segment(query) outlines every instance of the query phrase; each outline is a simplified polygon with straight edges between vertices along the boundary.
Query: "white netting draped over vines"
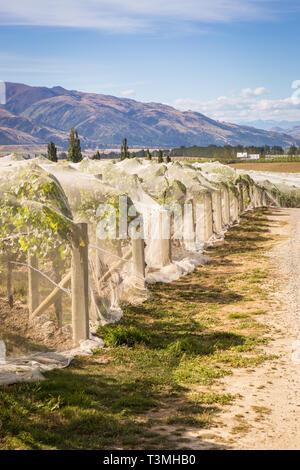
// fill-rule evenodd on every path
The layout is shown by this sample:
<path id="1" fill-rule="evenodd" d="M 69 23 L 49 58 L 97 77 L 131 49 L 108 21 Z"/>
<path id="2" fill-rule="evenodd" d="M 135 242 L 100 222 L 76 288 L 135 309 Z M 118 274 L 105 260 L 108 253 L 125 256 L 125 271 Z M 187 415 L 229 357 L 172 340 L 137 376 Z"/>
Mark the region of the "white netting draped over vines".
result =
<path id="1" fill-rule="evenodd" d="M 53 163 L 42 157 L 27 161 L 12 155 L 0 159 L 0 219 L 1 292 L 2 300 L 0 318 L 2 324 L 0 339 L 5 341 L 9 355 L 44 346 L 53 349 L 73 344 L 73 340 L 87 339 L 90 329 L 96 329 L 97 325 L 119 320 L 122 315 L 122 303 L 141 303 L 148 298 L 147 283 L 172 281 L 206 262 L 205 247 L 215 239 L 221 239 L 229 226 L 239 221 L 240 214 L 246 210 L 268 204 L 277 205 L 281 188 L 267 181 L 262 181 L 218 163 L 190 164 L 178 163 L 160 164 L 152 161 L 129 159 L 119 162 L 86 159 L 76 164 L 64 161 Z M 87 325 L 79 317 L 88 312 Z M 126 211 L 125 223 L 120 215 Z"/>

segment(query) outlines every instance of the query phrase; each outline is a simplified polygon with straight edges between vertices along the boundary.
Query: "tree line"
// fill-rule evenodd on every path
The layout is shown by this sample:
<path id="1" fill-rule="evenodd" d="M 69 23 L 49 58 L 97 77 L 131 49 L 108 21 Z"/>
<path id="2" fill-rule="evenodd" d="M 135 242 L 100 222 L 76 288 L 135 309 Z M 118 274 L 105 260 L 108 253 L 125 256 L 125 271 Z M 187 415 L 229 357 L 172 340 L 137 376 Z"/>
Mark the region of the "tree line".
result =
<path id="1" fill-rule="evenodd" d="M 138 157 L 139 158 L 144 158 L 147 160 L 152 160 L 152 158 L 157 158 L 158 162 L 161 163 L 165 161 L 167 163 L 171 161 L 171 157 L 169 152 L 166 153 L 161 150 L 155 151 L 151 153 L 149 149 L 136 152 L 130 152 L 128 147 L 127 138 L 124 138 L 121 146 L 119 159 L 122 161 L 126 159 Z M 74 163 L 78 163 L 83 159 L 80 141 L 77 130 L 72 127 L 70 131 L 69 140 L 69 148 L 67 154 L 63 153 L 61 155 L 66 158 L 70 161 Z M 47 157 L 50 161 L 54 162 L 58 161 L 57 147 L 53 141 L 48 144 L 47 153 Z M 96 160 L 100 160 L 102 158 L 99 149 L 90 159 Z"/>
<path id="2" fill-rule="evenodd" d="M 120 161 L 131 158 L 144 158 L 147 160 L 152 160 L 152 158 L 157 158 L 159 164 L 164 162 L 168 163 L 171 161 L 171 157 L 169 153 L 169 152 L 164 153 L 163 150 L 159 149 L 158 151 L 154 151 L 151 153 L 149 149 L 145 150 L 141 150 L 137 152 L 130 152 L 128 146 L 127 138 L 124 138 L 121 146 L 120 155 Z"/>
<path id="3" fill-rule="evenodd" d="M 165 162 L 167 163 L 171 161 L 171 157 L 182 157 L 203 158 L 208 158 L 229 161 L 227 160 L 236 159 L 237 152 L 246 152 L 249 154 L 258 154 L 263 158 L 269 155 L 280 155 L 285 154 L 284 149 L 280 146 L 244 146 L 240 145 L 234 146 L 230 145 L 220 146 L 215 145 L 203 146 L 195 146 L 187 147 L 183 146 L 169 150 L 155 150 L 151 153 L 149 149 L 134 152 L 129 150 L 127 138 L 124 138 L 120 150 L 120 154 L 115 153 L 111 156 L 120 157 L 120 161 L 127 159 L 136 157 L 151 160 L 154 158 L 160 163 Z M 79 162 L 83 159 L 80 141 L 77 130 L 72 127 L 70 131 L 69 140 L 69 146 L 68 153 L 62 153 L 61 155 L 70 161 L 75 163 Z M 47 154 L 47 158 L 54 162 L 58 162 L 57 148 L 52 140 L 48 145 Z M 287 152 L 290 157 L 300 157 L 300 148 L 292 144 Z M 99 161 L 102 157 L 98 149 L 95 154 L 92 155 L 91 159 Z"/>
<path id="4" fill-rule="evenodd" d="M 263 158 L 268 155 L 279 155 L 286 154 L 295 156 L 300 155 L 300 149 L 293 144 L 286 153 L 282 146 L 271 146 L 267 145 L 263 146 L 245 146 L 239 145 L 235 146 L 229 145 L 222 146 L 212 145 L 207 146 L 195 146 L 187 147 L 183 146 L 170 150 L 170 156 L 201 158 L 209 158 L 221 160 L 236 159 L 237 152 L 246 152 L 249 154 L 259 154 Z"/>

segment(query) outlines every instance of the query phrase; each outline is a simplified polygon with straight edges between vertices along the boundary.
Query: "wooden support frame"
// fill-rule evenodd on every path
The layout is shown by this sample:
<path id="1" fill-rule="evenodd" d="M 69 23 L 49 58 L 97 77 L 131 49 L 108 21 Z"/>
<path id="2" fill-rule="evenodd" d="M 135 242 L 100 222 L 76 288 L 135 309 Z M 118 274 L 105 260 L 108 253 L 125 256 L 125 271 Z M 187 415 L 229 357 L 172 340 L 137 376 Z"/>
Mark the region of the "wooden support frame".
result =
<path id="1" fill-rule="evenodd" d="M 72 316 L 73 338 L 75 345 L 78 345 L 80 341 L 89 339 L 89 296 L 88 273 L 88 227 L 86 223 L 79 223 L 74 224 L 72 242 L 71 280 L 72 300 Z"/>
<path id="2" fill-rule="evenodd" d="M 145 243 L 143 238 L 138 238 L 136 239 L 132 239 L 132 255 L 133 267 L 133 271 L 136 276 L 136 283 L 140 286 L 145 288 Z"/>
<path id="3" fill-rule="evenodd" d="M 205 232 L 205 196 L 204 194 L 202 203 L 196 202 L 196 206 L 194 206 L 195 213 L 196 215 L 195 232 L 195 236 L 196 244 L 201 244 L 205 243 L 206 239 Z"/>
<path id="4" fill-rule="evenodd" d="M 243 213 L 244 211 L 244 199 L 243 188 L 243 184 L 241 183 L 239 183 L 237 184 L 239 195 L 238 199 L 239 203 L 239 215 Z"/>
<path id="5" fill-rule="evenodd" d="M 29 267 L 28 268 L 28 302 L 29 316 L 32 317 L 35 311 L 39 305 L 39 273 L 35 269 L 38 269 L 38 261 L 36 255 L 28 251 L 28 263 Z M 36 268 L 31 270 L 31 267 Z"/>
<path id="6" fill-rule="evenodd" d="M 195 249 L 196 235 L 196 218 L 194 204 L 191 202 L 184 205 L 184 241 L 185 249 L 189 251 L 194 251 Z"/>
<path id="7" fill-rule="evenodd" d="M 13 301 L 12 282 L 12 268 L 11 257 L 9 257 L 7 263 L 7 297 L 8 303 L 11 309 L 13 306 Z"/>
<path id="8" fill-rule="evenodd" d="M 111 277 L 112 273 L 121 267 L 124 262 L 126 262 L 126 260 L 129 260 L 132 254 L 132 248 L 130 248 L 125 254 L 122 258 L 122 259 L 118 261 L 114 264 L 111 267 L 100 279 L 98 282 L 100 284 L 106 281 Z"/>
<path id="9" fill-rule="evenodd" d="M 204 241 L 207 242 L 210 240 L 213 234 L 213 214 L 212 199 L 212 195 L 210 192 L 206 192 L 204 198 L 204 221 L 205 225 L 204 236 Z"/>
<path id="10" fill-rule="evenodd" d="M 161 265 L 162 267 L 166 266 L 172 263 L 171 240 L 170 225 L 170 214 L 167 210 L 159 212 L 159 237 L 160 243 Z M 168 218 L 168 220 L 165 219 Z"/>
<path id="11" fill-rule="evenodd" d="M 213 229 L 215 234 L 218 234 L 222 232 L 222 217 L 221 196 L 221 192 L 220 190 L 216 190 L 212 192 L 212 197 L 213 217 Z"/>
<path id="12" fill-rule="evenodd" d="M 221 191 L 222 201 L 222 222 L 225 228 L 226 227 L 230 224 L 230 205 L 229 192 L 228 188 L 224 187 Z"/>
<path id="13" fill-rule="evenodd" d="M 47 297 L 47 298 L 43 300 L 39 306 L 33 311 L 32 316 L 33 317 L 43 313 L 46 309 L 58 299 L 61 294 L 61 289 L 57 286 Z M 60 287 L 65 288 L 71 280 L 71 271 L 67 274 L 66 274 L 59 284 Z"/>

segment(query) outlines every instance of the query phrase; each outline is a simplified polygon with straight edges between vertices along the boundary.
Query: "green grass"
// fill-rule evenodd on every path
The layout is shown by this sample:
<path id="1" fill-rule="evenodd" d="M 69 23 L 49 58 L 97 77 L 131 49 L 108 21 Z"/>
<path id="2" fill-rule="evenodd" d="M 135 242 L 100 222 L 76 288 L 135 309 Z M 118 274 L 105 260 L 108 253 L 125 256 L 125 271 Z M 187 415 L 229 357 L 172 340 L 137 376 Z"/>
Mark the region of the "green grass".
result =
<path id="1" fill-rule="evenodd" d="M 238 397 L 219 393 L 218 380 L 225 376 L 230 376 L 235 368 L 252 368 L 273 357 L 265 354 L 261 349 L 265 342 L 264 328 L 251 316 L 266 312 L 262 309 L 258 310 L 256 303 L 260 293 L 252 293 L 253 286 L 248 280 L 259 279 L 263 282 L 269 275 L 262 257 L 265 244 L 271 242 L 264 210 L 253 214 L 247 214 L 240 225 L 230 230 L 224 243 L 210 250 L 211 263 L 197 270 L 190 276 L 170 284 L 157 284 L 151 287 L 151 299 L 139 306 L 123 306 L 124 316 L 120 323 L 103 326 L 97 331 L 107 346 L 90 357 L 77 358 L 65 370 L 55 370 L 46 374 L 47 380 L 39 383 L 0 387 L 0 449 L 100 449 L 173 448 L 175 436 L 166 431 L 162 439 L 160 428 L 176 425 L 209 428 L 222 407 L 228 406 Z M 232 314 L 229 309 L 238 305 L 249 312 L 250 320 L 246 314 Z M 246 328 L 241 328 L 241 320 L 245 323 Z M 247 262 L 251 262 L 251 271 L 247 267 Z"/>
<path id="2" fill-rule="evenodd" d="M 199 428 L 209 428 L 212 423 L 212 417 L 210 413 L 208 411 L 204 412 L 202 411 L 201 413 L 197 415 L 188 413 L 174 414 L 176 415 L 170 416 L 167 420 L 166 418 L 166 423 L 172 425 L 192 426 Z"/>
<path id="3" fill-rule="evenodd" d="M 122 325 L 117 325 L 114 329 L 108 330 L 104 336 L 105 344 L 109 346 L 117 346 L 126 345 L 130 347 L 140 343 L 149 344 L 150 340 L 150 336 L 138 328 L 130 326 L 127 328 Z"/>
<path id="4" fill-rule="evenodd" d="M 249 315 L 244 313 L 232 313 L 234 314 L 229 314 L 228 317 L 230 319 L 242 319 L 249 318 Z"/>

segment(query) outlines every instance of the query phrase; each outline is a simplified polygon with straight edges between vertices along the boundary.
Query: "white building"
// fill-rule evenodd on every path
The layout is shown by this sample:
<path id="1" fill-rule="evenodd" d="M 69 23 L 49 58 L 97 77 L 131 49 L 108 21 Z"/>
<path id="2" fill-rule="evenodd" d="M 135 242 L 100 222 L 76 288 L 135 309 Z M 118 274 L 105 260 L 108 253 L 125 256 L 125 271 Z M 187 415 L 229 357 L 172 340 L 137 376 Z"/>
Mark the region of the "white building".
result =
<path id="1" fill-rule="evenodd" d="M 256 160 L 260 158 L 260 155 L 258 154 L 249 154 L 246 152 L 237 152 L 237 158 L 245 160 Z"/>
<path id="2" fill-rule="evenodd" d="M 237 152 L 237 158 L 243 159 L 247 159 L 247 152 Z"/>

